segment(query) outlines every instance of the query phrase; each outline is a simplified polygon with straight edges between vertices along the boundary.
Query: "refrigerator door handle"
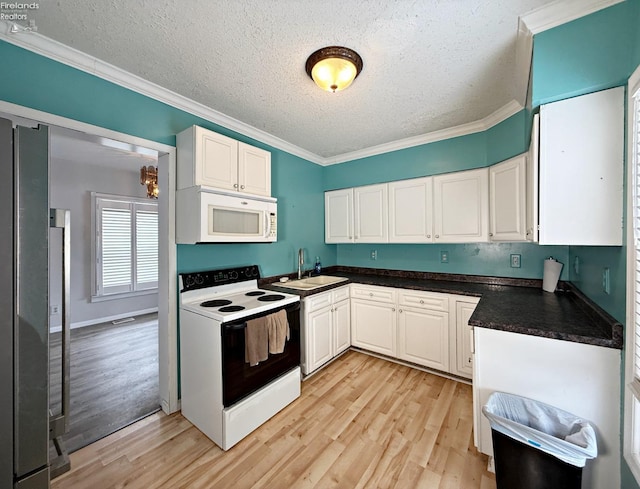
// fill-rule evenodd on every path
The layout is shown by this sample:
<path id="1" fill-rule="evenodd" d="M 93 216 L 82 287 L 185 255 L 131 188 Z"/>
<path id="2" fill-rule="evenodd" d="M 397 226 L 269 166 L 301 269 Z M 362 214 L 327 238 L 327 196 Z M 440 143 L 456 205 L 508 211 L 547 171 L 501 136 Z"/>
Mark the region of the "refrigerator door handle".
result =
<path id="1" fill-rule="evenodd" d="M 54 443 L 58 457 L 51 461 L 50 471 L 52 480 L 58 475 L 69 470 L 70 466 L 68 455 L 61 436 L 68 432 L 69 420 L 70 394 L 70 316 L 69 312 L 70 298 L 70 211 L 66 209 L 50 209 L 50 228 L 62 228 L 62 305 L 61 360 L 62 364 L 61 385 L 61 413 L 50 418 L 49 427 L 50 438 Z"/>

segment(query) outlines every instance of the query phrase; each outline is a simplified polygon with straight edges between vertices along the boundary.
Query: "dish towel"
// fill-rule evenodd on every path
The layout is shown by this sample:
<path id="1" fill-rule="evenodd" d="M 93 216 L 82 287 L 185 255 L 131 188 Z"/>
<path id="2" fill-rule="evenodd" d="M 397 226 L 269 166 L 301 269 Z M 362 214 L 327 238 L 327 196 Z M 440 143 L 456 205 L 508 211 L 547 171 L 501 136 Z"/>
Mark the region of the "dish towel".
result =
<path id="1" fill-rule="evenodd" d="M 268 316 L 269 353 L 274 354 L 278 354 L 283 353 L 286 341 L 290 338 L 290 331 L 286 312 L 285 310 L 281 310 Z"/>
<path id="2" fill-rule="evenodd" d="M 245 329 L 245 362 L 248 362 L 250 366 L 256 366 L 259 362 L 267 360 L 269 352 L 268 343 L 269 338 L 268 323 L 268 316 L 247 321 L 247 325 Z"/>

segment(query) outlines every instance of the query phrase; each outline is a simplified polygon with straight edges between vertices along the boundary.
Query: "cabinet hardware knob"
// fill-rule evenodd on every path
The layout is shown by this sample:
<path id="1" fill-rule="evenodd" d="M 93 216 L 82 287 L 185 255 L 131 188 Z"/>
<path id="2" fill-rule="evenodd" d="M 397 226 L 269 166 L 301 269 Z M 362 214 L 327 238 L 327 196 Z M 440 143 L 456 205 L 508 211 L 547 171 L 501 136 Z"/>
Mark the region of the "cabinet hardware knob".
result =
<path id="1" fill-rule="evenodd" d="M 238 188 L 238 184 L 237 183 L 233 185 L 234 188 Z"/>
<path id="2" fill-rule="evenodd" d="M 493 233 L 489 233 L 489 236 L 492 237 L 493 237 Z"/>
<path id="3" fill-rule="evenodd" d="M 241 189 L 245 189 L 245 186 L 243 185 L 241 185 Z"/>
<path id="4" fill-rule="evenodd" d="M 420 300 L 420 304 L 424 304 L 424 300 Z"/>
<path id="5" fill-rule="evenodd" d="M 394 308 L 392 308 L 392 312 L 395 312 L 397 310 Z"/>
<path id="6" fill-rule="evenodd" d="M 431 235 L 429 234 L 428 233 L 427 238 L 431 238 Z"/>
<path id="7" fill-rule="evenodd" d="M 438 236 L 436 233 L 435 238 L 439 238 L 439 234 Z"/>
<path id="8" fill-rule="evenodd" d="M 373 295 L 373 293 L 369 293 L 369 296 L 372 297 Z"/>
<path id="9" fill-rule="evenodd" d="M 401 309 L 399 309 L 399 313 L 402 313 L 404 311 Z"/>

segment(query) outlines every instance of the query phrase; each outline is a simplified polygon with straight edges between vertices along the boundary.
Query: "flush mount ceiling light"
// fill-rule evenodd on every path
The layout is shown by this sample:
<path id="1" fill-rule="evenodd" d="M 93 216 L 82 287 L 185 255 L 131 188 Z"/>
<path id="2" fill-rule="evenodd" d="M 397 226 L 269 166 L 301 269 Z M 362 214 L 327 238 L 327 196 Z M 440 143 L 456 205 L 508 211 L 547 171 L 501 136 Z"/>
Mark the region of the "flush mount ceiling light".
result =
<path id="1" fill-rule="evenodd" d="M 142 185 L 146 185 L 148 198 L 158 198 L 159 190 L 158 185 L 157 174 L 157 167 L 151 165 L 147 166 L 142 166 L 140 170 L 140 182 Z"/>
<path id="2" fill-rule="evenodd" d="M 334 46 L 330 46 L 318 50 L 309 56 L 306 63 L 306 70 L 308 74 L 321 89 L 328 91 L 334 92 L 342 90 L 348 87 L 358 75 L 361 71 L 363 66 L 362 58 L 354 51 L 346 47 Z"/>

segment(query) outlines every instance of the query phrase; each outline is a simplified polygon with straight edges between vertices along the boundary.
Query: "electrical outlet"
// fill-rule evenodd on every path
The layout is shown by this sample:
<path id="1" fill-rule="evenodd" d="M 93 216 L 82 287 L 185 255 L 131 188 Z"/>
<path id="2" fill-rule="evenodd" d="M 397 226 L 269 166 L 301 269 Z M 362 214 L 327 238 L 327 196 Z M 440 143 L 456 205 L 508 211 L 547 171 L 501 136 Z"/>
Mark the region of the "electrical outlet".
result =
<path id="1" fill-rule="evenodd" d="M 602 284 L 603 290 L 606 294 L 610 294 L 610 269 L 608 268 L 604 268 L 602 274 Z"/>
<path id="2" fill-rule="evenodd" d="M 59 305 L 54 305 L 50 306 L 50 315 L 55 315 L 59 314 Z"/>
<path id="3" fill-rule="evenodd" d="M 441 251 L 440 254 L 440 259 L 441 263 L 448 263 L 449 261 L 449 255 L 448 251 Z"/>
<path id="4" fill-rule="evenodd" d="M 377 250 L 373 249 L 375 250 L 371 250 L 370 256 L 371 260 L 377 260 Z"/>
<path id="5" fill-rule="evenodd" d="M 511 254 L 510 257 L 510 266 L 513 268 L 520 268 L 521 266 L 521 255 L 519 254 Z"/>

